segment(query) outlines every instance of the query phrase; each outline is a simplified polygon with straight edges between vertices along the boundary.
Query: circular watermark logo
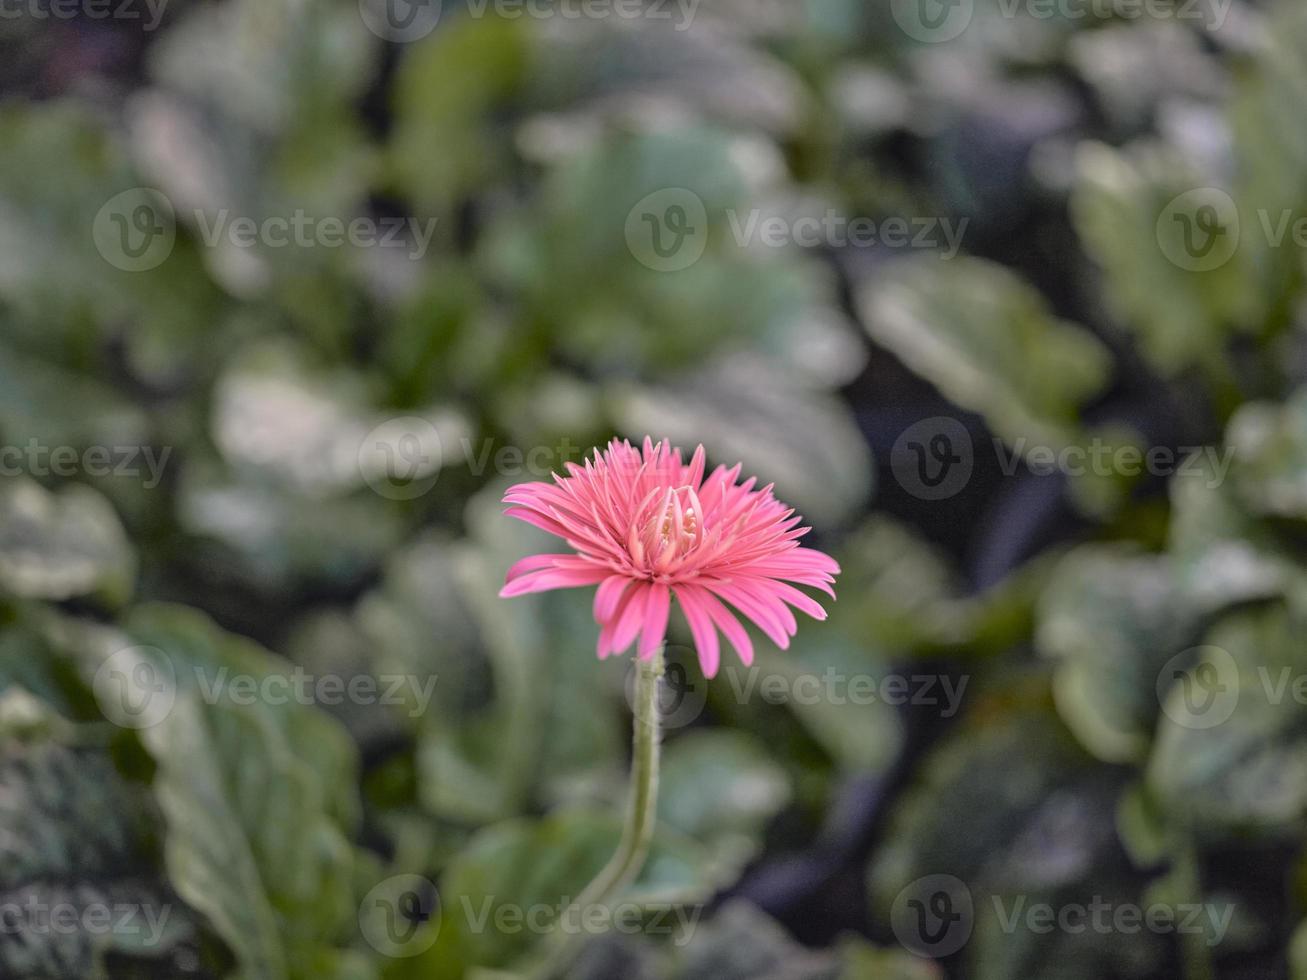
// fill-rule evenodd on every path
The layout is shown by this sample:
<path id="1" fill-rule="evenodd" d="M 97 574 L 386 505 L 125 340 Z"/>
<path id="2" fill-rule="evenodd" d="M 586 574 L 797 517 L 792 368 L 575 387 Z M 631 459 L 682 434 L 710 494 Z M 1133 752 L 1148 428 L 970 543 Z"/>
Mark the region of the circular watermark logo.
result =
<path id="1" fill-rule="evenodd" d="M 974 16 L 975 0 L 892 0 L 891 6 L 894 19 L 902 30 L 912 39 L 926 43 L 940 43 L 957 39 L 970 25 Z"/>
<path id="2" fill-rule="evenodd" d="M 898 893 L 891 908 L 891 927 L 902 947 L 917 955 L 932 958 L 946 957 L 960 950 L 970 938 L 974 925 L 974 908 L 971 893 L 965 883 L 952 875 L 936 874 L 917 878 Z"/>
<path id="3" fill-rule="evenodd" d="M 442 13 L 442 0 L 359 0 L 359 9 L 362 20 L 370 31 L 385 40 L 397 43 L 410 43 L 426 37 L 437 27 Z"/>
<path id="4" fill-rule="evenodd" d="M 359 470 L 367 485 L 380 495 L 392 500 L 408 500 L 415 499 L 429 492 L 437 481 L 443 458 L 442 442 L 436 426 L 426 418 L 407 416 L 387 420 L 370 431 L 360 444 L 357 456 Z"/>
<path id="5" fill-rule="evenodd" d="M 707 700 L 708 680 L 696 669 L 686 664 L 697 665 L 697 655 L 688 648 L 670 645 L 665 650 L 665 671 L 658 688 L 658 719 L 648 718 L 648 706 L 636 702 L 635 687 L 640 661 L 632 658 L 625 681 L 625 696 L 634 716 L 644 724 L 656 720 L 663 729 L 678 729 L 693 723 L 703 712 Z"/>
<path id="6" fill-rule="evenodd" d="M 439 936 L 440 910 L 439 896 L 433 883 L 424 877 L 414 874 L 401 874 L 386 879 L 370 890 L 361 903 L 359 911 L 360 932 L 373 949 L 387 957 L 406 958 L 421 954 L 431 947 Z"/>
<path id="7" fill-rule="evenodd" d="M 104 204 L 93 221 L 92 232 L 94 243 L 101 256 L 114 267 L 127 272 L 144 272 L 159 267 L 171 254 L 176 242 L 176 220 L 175 211 L 169 199 L 159 191 L 150 188 L 138 187 L 117 194 Z"/>
<path id="8" fill-rule="evenodd" d="M 120 649 L 105 659 L 96 672 L 92 685 L 92 692 L 102 713 L 110 722 L 124 728 L 139 730 L 149 728 L 162 722 L 172 710 L 176 696 L 176 671 L 165 651 L 150 646 L 133 646 Z"/>
<path id="9" fill-rule="evenodd" d="M 1228 263 L 1239 248 L 1241 224 L 1237 204 L 1229 194 L 1219 188 L 1205 187 L 1188 191 L 1172 199 L 1161 212 L 1156 224 L 1156 235 L 1160 248 L 1167 259 L 1179 268 L 1196 272 L 1212 271 Z"/>
<path id="10" fill-rule="evenodd" d="M 899 436 L 891 450 L 891 468 L 898 483 L 910 494 L 922 500 L 934 501 L 948 499 L 962 490 L 969 482 L 974 466 L 974 449 L 970 435 L 962 422 L 950 417 L 940 416 L 924 419 L 910 426 Z"/>
<path id="11" fill-rule="evenodd" d="M 641 199 L 629 212 L 625 225 L 625 238 L 631 254 L 644 266 L 656 272 L 674 272 L 689 268 L 702 257 L 708 242 L 708 215 L 703 200 L 694 192 L 685 188 L 669 188 L 654 192 Z"/>
<path id="12" fill-rule="evenodd" d="M 1156 683 L 1157 696 L 1163 711 L 1172 722 L 1184 728 L 1200 730 L 1216 727 L 1229 719 L 1236 709 L 1240 695 L 1240 674 L 1237 662 L 1229 652 L 1220 647 L 1205 645 L 1187 649 L 1168 660 L 1159 673 Z"/>

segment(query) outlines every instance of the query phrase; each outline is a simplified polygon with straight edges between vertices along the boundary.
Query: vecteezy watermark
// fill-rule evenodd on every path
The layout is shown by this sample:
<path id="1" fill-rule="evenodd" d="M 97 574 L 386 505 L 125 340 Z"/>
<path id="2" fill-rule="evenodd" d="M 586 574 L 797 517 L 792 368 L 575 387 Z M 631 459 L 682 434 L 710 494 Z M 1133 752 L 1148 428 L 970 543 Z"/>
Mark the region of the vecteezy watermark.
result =
<path id="1" fill-rule="evenodd" d="M 152 646 L 132 646 L 117 650 L 102 662 L 93 679 L 92 691 L 100 710 L 110 722 L 124 728 L 139 730 L 153 727 L 166 719 L 172 711 L 177 693 L 177 675 L 171 659 L 164 651 Z"/>
<path id="2" fill-rule="evenodd" d="M 701 0 L 459 0 L 455 5 L 461 15 L 474 18 L 492 17 L 507 20 L 532 19 L 656 21 L 669 23 L 679 33 L 690 29 Z M 430 34 L 439 24 L 444 7 L 442 0 L 359 0 L 360 14 L 365 25 L 376 35 L 391 42 L 406 43 L 419 40 Z"/>
<path id="3" fill-rule="evenodd" d="M 1162 935 L 1173 934 L 1201 937 L 1208 947 L 1215 947 L 1224 939 L 1234 912 L 1233 903 L 1154 903 L 1144 906 L 1128 902 L 1113 902 L 1096 895 L 1087 903 L 1068 902 L 1055 905 L 1045 902 L 1029 902 L 1027 896 L 1017 895 L 1006 901 L 1002 896 L 994 895 L 991 900 L 1000 929 L 1009 936 L 1022 929 L 1037 936 L 1058 932 L 1067 934 L 1130 935 L 1146 932 Z"/>
<path id="4" fill-rule="evenodd" d="M 82 449 L 67 445 L 49 446 L 34 438 L 23 445 L 0 445 L 0 476 L 73 477 L 80 475 L 96 478 L 108 477 L 142 479 L 143 489 L 152 490 L 158 486 L 172 451 L 171 447 L 156 448 L 148 445 L 93 446 Z"/>
<path id="5" fill-rule="evenodd" d="M 696 654 L 685 647 L 669 643 L 665 648 L 665 669 L 657 690 L 656 718 L 649 717 L 650 706 L 636 700 L 635 685 L 639 664 L 632 657 L 625 678 L 624 691 L 627 702 L 637 720 L 645 724 L 656 724 L 662 730 L 678 729 L 693 723 L 702 714 L 707 702 L 708 682 L 701 673 L 685 666 L 697 662 Z"/>
<path id="6" fill-rule="evenodd" d="M 37 936 L 69 936 L 73 935 L 131 937 L 134 944 L 152 949 L 159 945 L 173 910 L 172 904 L 155 905 L 126 902 L 48 902 L 32 892 L 23 900 L 9 899 L 0 903 L 0 935 Z"/>
<path id="7" fill-rule="evenodd" d="M 1142 475 L 1200 479 L 1206 489 L 1215 489 L 1223 483 L 1234 457 L 1234 447 L 1219 449 L 1214 446 L 1154 446 L 1145 450 L 1135 445 L 1110 442 L 1096 436 L 1084 445 L 1071 445 L 1058 448 L 1045 445 L 1033 445 L 1023 438 L 1015 439 L 1010 453 L 1001 439 L 992 440 L 1004 476 L 1014 476 L 1022 462 L 1033 475 L 1046 476 L 1060 474 L 1071 477 L 1091 475 L 1137 477 Z"/>
<path id="8" fill-rule="evenodd" d="M 357 465 L 366 484 L 379 495 L 391 500 L 412 500 L 424 495 L 434 487 L 443 464 L 443 443 L 439 431 L 431 420 L 417 416 L 406 416 L 387 420 L 374 428 L 363 437 L 357 452 Z"/>
<path id="9" fill-rule="evenodd" d="M 1205 489 L 1215 489 L 1224 483 L 1234 458 L 1235 449 L 1201 445 L 1141 447 L 1130 442 L 1112 441 L 1095 435 L 1083 443 L 1055 446 L 1035 443 L 1021 436 L 1009 446 L 999 437 L 990 441 L 1001 474 L 1014 477 L 1023 466 L 1031 475 L 1076 477 L 1092 476 L 1133 478 L 1143 476 L 1201 480 Z M 901 432 L 890 452 L 891 469 L 900 487 L 918 499 L 932 501 L 948 499 L 966 488 L 974 471 L 977 447 L 963 422 L 945 415 L 919 420 Z"/>
<path id="10" fill-rule="evenodd" d="M 637 261 L 653 271 L 662 272 L 682 271 L 694 265 L 706 251 L 709 233 L 709 221 L 706 206 L 697 193 L 685 188 L 666 188 L 643 197 L 629 212 L 625 224 L 624 233 L 628 248 Z"/>
<path id="11" fill-rule="evenodd" d="M 177 229 L 175 211 L 170 200 L 159 191 L 149 188 L 133 188 L 115 195 L 102 206 L 93 221 L 92 232 L 93 241 L 101 256 L 116 268 L 128 272 L 144 272 L 158 267 L 170 256 L 175 245 Z"/>
<path id="12" fill-rule="evenodd" d="M 919 499 L 930 501 L 947 499 L 957 494 L 969 483 L 974 467 L 974 447 L 967 427 L 955 418 L 940 416 L 921 420 L 906 428 L 895 441 L 890 454 L 891 469 L 898 483 L 909 493 Z"/>
<path id="13" fill-rule="evenodd" d="M 906 673 L 886 672 L 882 674 L 847 673 L 830 666 L 822 673 L 770 672 L 756 665 L 744 666 L 733 664 L 723 667 L 719 675 L 738 705 L 758 700 L 773 705 L 900 706 L 937 709 L 942 718 L 951 718 L 960 710 L 970 678 L 922 671 Z M 696 661 L 694 652 L 676 645 L 669 645 L 664 676 L 659 687 L 658 712 L 662 729 L 678 729 L 696 721 L 706 706 L 709 682 L 699 673 L 685 666 Z M 633 660 L 627 674 L 626 693 L 629 706 L 637 713 L 647 709 L 634 701 L 634 682 L 637 666 Z"/>
<path id="14" fill-rule="evenodd" d="M 488 932 L 508 936 L 526 933 L 541 935 L 559 932 L 569 935 L 601 935 L 614 932 L 622 934 L 669 938 L 674 945 L 683 946 L 690 941 L 704 909 L 702 905 L 691 906 L 665 902 L 632 902 L 576 904 L 567 896 L 554 903 L 543 902 L 527 905 L 497 902 L 494 896 L 486 895 L 475 901 L 465 896 L 459 899 L 458 906 L 467 928 L 474 935 Z"/>
<path id="15" fill-rule="evenodd" d="M 970 218 L 955 220 L 938 216 L 893 216 L 878 220 L 828 209 L 821 215 L 786 216 L 758 208 L 745 212 L 729 207 L 723 213 L 733 243 L 740 248 L 859 248 L 876 247 L 934 250 L 944 259 L 953 258 L 959 252 Z M 707 249 L 711 223 L 708 209 L 701 196 L 685 187 L 658 189 L 637 202 L 628 212 L 623 230 L 629 252 L 640 264 L 656 272 L 680 272 L 696 264 Z"/>
<path id="16" fill-rule="evenodd" d="M 366 435 L 359 448 L 358 463 L 366 483 L 379 494 L 390 499 L 414 499 L 426 494 L 434 487 L 441 469 L 450 459 L 437 429 L 429 420 L 419 417 L 402 417 L 384 422 Z M 524 476 L 546 478 L 564 471 L 567 463 L 579 461 L 583 448 L 564 437 L 557 443 L 522 447 L 487 438 L 476 440 L 462 436 L 456 446 L 463 464 L 473 476 L 480 478 L 490 473 L 513 478 Z"/>
<path id="17" fill-rule="evenodd" d="M 489 470 L 499 475 L 513 477 L 524 475 L 544 477 L 563 472 L 566 463 L 579 460 L 583 449 L 564 436 L 556 445 L 543 444 L 525 448 L 499 443 L 492 439 L 484 439 L 475 443 L 470 439 L 459 440 L 465 462 L 472 474 L 479 477 Z"/>
<path id="18" fill-rule="evenodd" d="M 734 242 L 742 248 L 758 245 L 770 248 L 796 247 L 923 249 L 937 252 L 940 259 L 951 259 L 959 253 L 970 219 L 965 216 L 957 221 L 940 216 L 889 217 L 879 222 L 869 217 L 851 217 L 834 209 L 827 209 L 821 216 L 809 215 L 791 218 L 754 209 L 742 216 L 736 209 L 728 209 L 726 213 Z"/>
<path id="19" fill-rule="evenodd" d="M 252 248 L 260 245 L 269 248 L 339 248 L 347 246 L 359 249 L 376 248 L 407 249 L 407 258 L 416 261 L 424 257 L 434 236 L 438 220 L 434 217 L 421 221 L 414 217 L 380 217 L 357 216 L 349 219 L 333 216 L 313 216 L 299 208 L 289 215 L 272 215 L 259 220 L 246 216 L 232 216 L 230 209 L 221 209 L 211 215 L 199 210 L 193 211 L 195 223 L 204 244 L 212 249 L 225 241 L 235 248 Z"/>
<path id="20" fill-rule="evenodd" d="M 1243 244 L 1256 241 L 1268 249 L 1294 248 L 1307 252 L 1307 214 L 1293 209 L 1256 209 L 1250 222 L 1227 191 L 1206 186 L 1187 191 L 1170 200 L 1160 213 L 1156 223 L 1156 236 L 1160 248 L 1166 258 L 1179 268 L 1195 272 L 1213 271 L 1228 264 Z"/>
<path id="21" fill-rule="evenodd" d="M 1299 706 L 1307 706 L 1307 673 L 1294 671 L 1290 666 L 1283 666 L 1273 671 L 1268 666 L 1262 665 L 1257 668 L 1257 674 L 1268 703 L 1274 706 L 1280 706 L 1287 698 Z"/>
<path id="22" fill-rule="evenodd" d="M 1196 730 L 1210 729 L 1224 723 L 1235 713 L 1240 697 L 1241 684 L 1239 667 L 1233 656 L 1221 647 L 1205 645 L 1184 650 L 1169 659 L 1159 672 L 1156 683 L 1157 697 L 1164 713 L 1172 722 L 1184 728 Z"/>
<path id="23" fill-rule="evenodd" d="M 169 0 L 0 0 L 0 21 L 24 18 L 41 21 L 84 19 L 93 20 L 111 20 L 125 22 L 139 22 L 143 31 L 152 32 L 158 28 L 166 11 Z"/>
<path id="24" fill-rule="evenodd" d="M 1179 268 L 1194 272 L 1206 272 L 1221 268 L 1231 260 L 1239 248 L 1241 233 L 1241 218 L 1238 207 L 1231 196 L 1220 188 L 1206 187 L 1187 191 L 1168 202 L 1159 215 L 1155 227 L 1157 241 L 1164 256 Z"/>
<path id="25" fill-rule="evenodd" d="M 423 953 L 437 941 L 443 920 L 457 922 L 459 934 L 512 936 L 530 934 L 542 936 L 554 934 L 598 936 L 611 933 L 666 938 L 678 947 L 690 943 L 705 906 L 656 901 L 579 904 L 565 895 L 555 902 L 520 903 L 501 901 L 491 893 L 475 898 L 460 896 L 456 902 L 443 903 L 433 883 L 420 875 L 402 874 L 388 878 L 370 890 L 359 907 L 360 931 L 366 941 L 383 956 L 406 959 Z"/>
<path id="26" fill-rule="evenodd" d="M 267 705 L 278 706 L 290 704 L 328 706 L 342 705 L 408 707 L 408 717 L 415 718 L 424 714 L 431 700 L 437 680 L 436 675 L 394 674 L 354 674 L 348 676 L 336 673 L 312 674 L 297 665 L 287 674 L 278 673 L 256 675 L 234 672 L 225 667 L 210 672 L 196 666 L 193 672 L 201 698 L 207 704 L 227 703 L 237 706 Z"/>
<path id="27" fill-rule="evenodd" d="M 1037 20 L 1081 21 L 1088 20 L 1144 20 L 1193 22 L 1212 32 L 1219 31 L 1226 21 L 1234 0 L 997 0 L 996 9 L 987 13 L 1009 20 L 1022 16 Z M 976 11 L 976 0 L 891 0 L 892 16 L 902 31 L 912 39 L 925 43 L 944 43 L 960 37 L 974 22 Z"/>
<path id="28" fill-rule="evenodd" d="M 258 705 L 280 706 L 291 704 L 331 707 L 347 704 L 366 707 L 377 706 L 406 708 L 409 718 L 426 713 L 438 678 L 434 675 L 396 674 L 313 674 L 296 665 L 289 672 L 258 675 L 236 672 L 224 666 L 213 671 L 197 665 L 186 671 L 178 671 L 167 654 L 157 648 L 137 646 L 117 651 L 99 666 L 91 688 L 103 715 L 117 726 L 139 730 L 152 727 L 167 719 L 177 699 L 179 681 L 192 681 L 200 699 L 209 706 L 223 703 L 238 707 Z"/>
<path id="29" fill-rule="evenodd" d="M 747 703 L 755 694 L 764 701 L 775 704 L 815 705 L 819 704 L 868 706 L 876 704 L 938 708 L 941 718 L 951 718 L 959 711 L 970 678 L 966 675 L 957 676 L 920 672 L 907 674 L 893 673 L 878 675 L 856 673 L 851 675 L 829 666 L 822 674 L 779 674 L 767 673 L 756 667 L 742 669 L 730 667 L 723 671 L 733 694 L 739 703 Z"/>
<path id="30" fill-rule="evenodd" d="M 413 874 L 402 874 L 385 879 L 369 891 L 360 905 L 358 917 L 361 935 L 378 953 L 393 958 L 405 958 L 421 955 L 437 941 L 440 927 L 440 900 L 434 884 L 424 877 Z"/>
<path id="31" fill-rule="evenodd" d="M 1108 900 L 1096 894 L 1087 902 L 1032 902 L 1028 895 L 991 895 L 988 902 L 977 905 L 967 884 L 952 875 L 935 874 L 916 879 L 901 890 L 891 906 L 891 926 L 901 946 L 920 956 L 939 959 L 954 954 L 968 943 L 981 911 L 991 910 L 999 929 L 1009 937 L 1023 930 L 1035 935 L 1064 934 L 1134 935 L 1142 932 L 1199 936 L 1211 948 L 1224 941 L 1235 910 L 1232 903 L 1153 903 L 1146 905 Z"/>
<path id="32" fill-rule="evenodd" d="M 1158 698 L 1165 714 L 1174 723 L 1186 728 L 1200 730 L 1213 728 L 1231 719 L 1244 693 L 1238 661 L 1222 647 L 1204 645 L 1186 650 L 1169 659 L 1159 673 L 1157 680 Z M 1289 701 L 1299 706 L 1307 706 L 1307 674 L 1284 664 L 1277 667 L 1261 664 L 1255 668 L 1255 685 L 1250 674 L 1248 682 L 1253 690 L 1260 688 L 1260 697 L 1268 705 L 1278 707 Z"/>
<path id="33" fill-rule="evenodd" d="M 419 40 L 429 35 L 439 23 L 442 12 L 442 0 L 359 0 L 359 11 L 363 22 L 370 31 L 382 39 L 396 43 L 406 43 Z"/>
<path id="34" fill-rule="evenodd" d="M 916 879 L 899 892 L 891 906 L 891 927 L 900 944 L 912 953 L 929 958 L 944 958 L 962 949 L 970 938 L 975 924 L 974 904 L 970 890 L 960 879 L 948 874 L 935 874 Z"/>
<path id="35" fill-rule="evenodd" d="M 422 221 L 414 217 L 320 216 L 298 209 L 288 214 L 256 218 L 223 208 L 211 213 L 197 208 L 189 215 L 202 244 L 207 248 L 326 249 L 403 249 L 408 260 L 419 261 L 427 254 L 439 220 L 434 217 Z M 171 201 L 160 192 L 149 188 L 134 188 L 114 196 L 100 209 L 93 224 L 93 240 L 101 256 L 114 267 L 129 272 L 149 271 L 163 264 L 173 252 L 177 235 L 177 213 Z"/>

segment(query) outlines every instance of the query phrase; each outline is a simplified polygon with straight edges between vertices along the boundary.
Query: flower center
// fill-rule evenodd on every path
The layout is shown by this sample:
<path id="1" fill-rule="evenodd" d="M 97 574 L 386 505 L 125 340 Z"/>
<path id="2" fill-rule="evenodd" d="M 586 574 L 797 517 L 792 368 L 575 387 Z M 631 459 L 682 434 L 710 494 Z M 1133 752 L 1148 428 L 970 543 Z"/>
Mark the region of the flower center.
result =
<path id="1" fill-rule="evenodd" d="M 666 513 L 660 530 L 661 544 L 665 546 L 674 539 L 678 545 L 682 543 L 692 544 L 698 535 L 698 523 L 695 508 L 687 501 L 682 504 L 680 520 L 678 524 L 674 513 Z"/>
<path id="2" fill-rule="evenodd" d="M 656 573 L 668 572 L 703 540 L 703 529 L 701 525 L 702 507 L 693 488 L 688 486 L 668 487 L 658 493 L 651 493 L 641 510 L 641 515 L 633 525 L 629 543 L 630 554 L 637 566 Z"/>

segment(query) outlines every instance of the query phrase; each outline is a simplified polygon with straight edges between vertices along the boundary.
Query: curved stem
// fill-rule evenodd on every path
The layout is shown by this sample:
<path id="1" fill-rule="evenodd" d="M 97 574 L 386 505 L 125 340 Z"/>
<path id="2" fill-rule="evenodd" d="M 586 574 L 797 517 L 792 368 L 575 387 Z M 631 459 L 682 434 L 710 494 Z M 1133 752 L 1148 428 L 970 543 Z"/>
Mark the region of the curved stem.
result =
<path id="1" fill-rule="evenodd" d="M 615 853 L 602 870 L 583 890 L 564 917 L 578 909 L 583 916 L 589 908 L 606 904 L 638 875 L 648 856 L 655 826 L 659 775 L 660 741 L 660 716 L 659 689 L 664 670 L 664 656 L 661 648 L 648 660 L 637 660 L 633 702 L 633 745 L 629 804 L 621 840 Z M 562 974 L 578 951 L 572 937 L 560 932 L 555 934 L 559 938 L 552 950 L 530 974 L 531 980 L 549 980 Z"/>

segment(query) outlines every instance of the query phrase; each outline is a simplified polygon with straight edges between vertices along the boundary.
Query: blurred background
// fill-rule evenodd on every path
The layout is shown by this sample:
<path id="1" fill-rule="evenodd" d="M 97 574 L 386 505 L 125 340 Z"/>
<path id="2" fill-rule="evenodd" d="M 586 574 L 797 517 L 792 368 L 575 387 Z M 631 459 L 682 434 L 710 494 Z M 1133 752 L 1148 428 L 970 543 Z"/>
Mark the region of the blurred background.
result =
<path id="1" fill-rule="evenodd" d="M 615 848 L 629 755 L 628 658 L 596 662 L 589 590 L 498 600 L 508 565 L 554 544 L 499 513 L 506 486 L 547 477 L 611 437 L 666 437 L 774 483 L 844 567 L 830 621 L 805 624 L 785 653 L 755 634 L 757 661 L 704 682 L 675 613 L 659 837 L 622 929 L 585 928 L 573 978 L 1047 980 L 1307 978 L 1305 811 L 1307 804 L 1307 415 L 1303 248 L 1307 246 L 1307 6 L 1280 0 L 1 0 L 0 27 L 0 977 L 395 980 L 526 975 L 555 919 Z"/>

